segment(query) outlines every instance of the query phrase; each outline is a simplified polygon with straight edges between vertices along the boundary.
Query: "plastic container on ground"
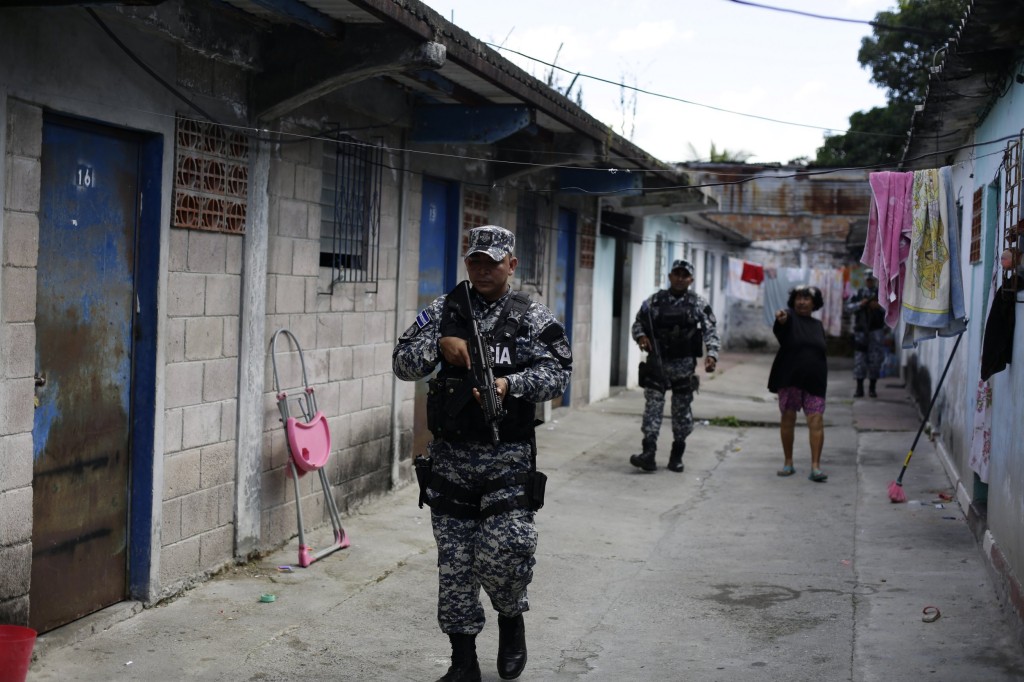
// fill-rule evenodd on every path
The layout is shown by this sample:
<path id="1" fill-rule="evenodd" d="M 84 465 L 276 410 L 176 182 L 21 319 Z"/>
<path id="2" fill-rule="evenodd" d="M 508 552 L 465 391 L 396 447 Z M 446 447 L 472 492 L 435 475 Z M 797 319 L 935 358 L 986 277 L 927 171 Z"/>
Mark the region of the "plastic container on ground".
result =
<path id="1" fill-rule="evenodd" d="M 36 631 L 28 627 L 13 625 L 0 625 L 0 682 L 22 682 L 26 680 L 37 635 Z"/>

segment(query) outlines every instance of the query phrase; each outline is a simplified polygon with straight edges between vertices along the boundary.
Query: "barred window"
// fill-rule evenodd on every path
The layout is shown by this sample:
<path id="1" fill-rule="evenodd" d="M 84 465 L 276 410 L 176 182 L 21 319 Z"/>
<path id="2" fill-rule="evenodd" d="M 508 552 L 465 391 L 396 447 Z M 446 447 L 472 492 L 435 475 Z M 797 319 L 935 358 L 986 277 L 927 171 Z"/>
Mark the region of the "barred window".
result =
<path id="1" fill-rule="evenodd" d="M 321 193 L 320 266 L 332 268 L 331 288 L 340 283 L 361 282 L 376 283 L 378 278 L 383 162 L 383 146 L 381 142 L 364 143 L 347 136 L 340 137 L 324 144 Z"/>
<path id="2" fill-rule="evenodd" d="M 473 228 L 489 224 L 490 197 L 487 193 L 465 188 L 463 196 L 462 243 L 461 253 L 465 253 L 468 248 L 469 240 L 469 231 Z"/>
<path id="3" fill-rule="evenodd" d="M 971 263 L 977 263 L 981 261 L 982 216 L 983 196 L 983 189 L 979 187 L 973 194 L 972 203 L 972 216 L 969 257 Z"/>
<path id="4" fill-rule="evenodd" d="M 653 286 L 660 289 L 667 276 L 665 268 L 666 254 L 666 250 L 663 235 L 659 233 L 656 237 L 655 245 L 654 272 L 654 279 Z"/>
<path id="5" fill-rule="evenodd" d="M 539 200 L 536 192 L 524 191 L 520 193 L 517 208 L 516 252 L 519 263 L 517 270 L 523 284 L 530 284 L 540 290 L 545 276 L 545 266 L 547 229 L 539 222 Z"/>

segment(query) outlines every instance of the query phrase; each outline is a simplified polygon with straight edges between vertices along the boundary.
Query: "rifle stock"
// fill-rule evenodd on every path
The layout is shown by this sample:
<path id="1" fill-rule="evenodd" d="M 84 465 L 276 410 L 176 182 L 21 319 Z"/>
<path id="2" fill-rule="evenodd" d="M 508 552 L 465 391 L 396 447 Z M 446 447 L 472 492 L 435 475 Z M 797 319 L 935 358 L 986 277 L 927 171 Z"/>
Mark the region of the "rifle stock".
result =
<path id="1" fill-rule="evenodd" d="M 463 293 L 466 313 L 470 324 L 470 337 L 468 341 L 471 360 L 471 372 L 482 399 L 481 404 L 485 420 L 491 431 L 492 444 L 497 444 L 499 440 L 499 424 L 506 414 L 497 393 L 493 369 L 493 352 L 484 341 L 474 317 L 469 282 L 465 280 L 460 288 Z"/>

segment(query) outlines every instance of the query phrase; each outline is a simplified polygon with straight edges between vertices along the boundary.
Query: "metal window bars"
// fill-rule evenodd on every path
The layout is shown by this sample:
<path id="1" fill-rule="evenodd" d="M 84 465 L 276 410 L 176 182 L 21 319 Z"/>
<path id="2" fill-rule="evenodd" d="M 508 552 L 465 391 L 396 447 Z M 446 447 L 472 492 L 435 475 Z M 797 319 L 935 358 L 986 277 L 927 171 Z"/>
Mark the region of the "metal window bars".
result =
<path id="1" fill-rule="evenodd" d="M 382 180 L 383 176 L 383 144 L 381 140 L 371 143 L 360 142 L 346 135 L 340 135 L 330 142 L 325 143 L 321 203 L 321 265 L 332 268 L 330 293 L 338 283 L 373 283 L 375 293 L 379 273 Z"/>
<path id="2" fill-rule="evenodd" d="M 1022 147 L 1024 147 L 1024 130 L 1022 130 L 1016 139 L 1008 142 L 1003 162 L 1005 177 L 1003 200 L 1003 221 L 1002 238 L 1000 251 L 1009 250 L 1012 255 L 1012 262 L 1016 265 L 1020 265 L 1022 249 L 1024 245 L 1024 219 L 1021 212 L 1022 200 L 1024 200 L 1024 186 L 1021 181 Z M 1017 275 L 1017 267 L 1001 270 L 1001 286 L 1007 295 L 1015 295 L 1018 290 L 1020 281 Z"/>

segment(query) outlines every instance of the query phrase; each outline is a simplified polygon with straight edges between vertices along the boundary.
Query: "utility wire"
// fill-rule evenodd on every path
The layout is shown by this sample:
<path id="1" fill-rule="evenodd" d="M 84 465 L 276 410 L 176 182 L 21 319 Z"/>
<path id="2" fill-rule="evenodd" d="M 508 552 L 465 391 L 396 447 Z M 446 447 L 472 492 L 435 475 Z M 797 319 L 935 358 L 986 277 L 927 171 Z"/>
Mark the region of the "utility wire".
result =
<path id="1" fill-rule="evenodd" d="M 727 1 L 746 6 L 826 20 L 841 22 L 863 24 L 881 31 L 888 31 L 914 33 L 931 37 L 946 38 L 948 34 L 915 27 L 898 26 L 881 22 L 839 17 L 814 13 L 788 8 L 779 7 L 743 0 L 727 0 Z"/>
<path id="2" fill-rule="evenodd" d="M 822 169 L 808 169 L 789 174 L 766 176 L 748 176 L 738 180 L 694 185 L 680 185 L 646 189 L 647 193 L 737 185 L 770 179 L 786 179 L 804 176 L 863 170 L 879 170 L 957 151 L 976 148 L 1018 138 L 1016 134 L 997 139 L 930 152 L 904 161 L 899 164 L 885 163 L 863 166 Z M 283 140 L 262 137 L 258 134 L 271 131 L 222 123 L 188 98 L 141 60 L 128 46 L 123 43 L 92 9 L 87 7 L 85 10 L 118 47 L 134 62 L 162 86 L 204 117 L 208 122 L 227 128 L 235 128 L 251 139 L 281 144 Z M 278 131 L 276 133 L 294 142 L 316 139 L 337 143 L 335 138 L 323 138 L 322 134 L 337 133 L 343 131 L 387 127 L 392 122 L 358 128 L 346 129 L 336 127 L 307 135 Z M 389 148 L 395 152 L 403 152 L 469 161 L 497 162 L 492 158 L 410 149 Z M 528 167 L 542 167 L 550 169 L 569 169 L 608 173 L 633 172 L 629 169 L 595 169 L 501 160 L 496 163 Z M 550 190 L 530 190 L 539 193 L 555 193 L 561 191 L 573 190 L 590 195 L 611 195 L 637 191 L 632 189 L 604 192 L 592 192 L 580 187 L 569 186 Z M 701 106 L 709 106 L 642 90 L 636 87 L 637 91 Z M 639 173 L 676 173 L 675 169 L 664 171 L 637 169 Z M 791 125 L 803 125 L 758 116 L 754 117 Z M 347 144 L 367 146 L 378 146 L 353 140 Z M 616 84 L 612 81 L 579 73 L 585 77 Z M 516 51 L 508 50 L 542 63 L 547 63 Z M 496 184 L 463 183 L 472 185 L 492 187 Z M 384 167 L 399 172 L 413 172 L 389 166 Z M 554 64 L 547 64 L 553 68 L 572 73 Z M 715 107 L 709 107 L 723 112 L 738 113 Z M 498 49 L 508 49 L 488 43 Z"/>
<path id="3" fill-rule="evenodd" d="M 820 130 L 828 132 L 836 132 L 838 128 L 789 121 L 751 113 L 737 111 L 698 102 L 671 95 L 660 93 L 606 78 L 564 68 L 554 63 L 543 60 L 513 49 L 488 42 L 483 43 L 493 49 L 511 53 L 573 76 L 575 80 L 580 77 L 600 82 L 654 97 L 668 100 L 730 114 L 786 125 Z M 904 136 L 900 135 L 862 131 L 845 130 L 840 133 L 877 137 L 897 138 Z"/>

